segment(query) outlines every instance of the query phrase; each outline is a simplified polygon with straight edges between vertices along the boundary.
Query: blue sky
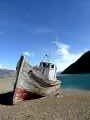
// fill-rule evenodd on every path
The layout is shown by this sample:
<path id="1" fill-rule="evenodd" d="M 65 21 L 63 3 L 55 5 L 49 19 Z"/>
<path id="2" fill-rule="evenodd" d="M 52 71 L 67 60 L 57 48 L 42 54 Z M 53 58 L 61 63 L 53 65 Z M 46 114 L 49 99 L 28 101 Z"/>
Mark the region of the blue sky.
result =
<path id="1" fill-rule="evenodd" d="M 73 62 L 79 57 L 86 51 L 90 49 L 90 0 L 0 0 L 0 67 L 3 68 L 15 69 L 16 63 L 21 54 L 25 54 L 28 56 L 29 60 L 33 65 L 37 64 L 43 59 L 45 54 L 47 53 L 51 62 L 54 62 L 57 66 L 59 72 L 60 69 L 60 71 L 64 69 Z"/>

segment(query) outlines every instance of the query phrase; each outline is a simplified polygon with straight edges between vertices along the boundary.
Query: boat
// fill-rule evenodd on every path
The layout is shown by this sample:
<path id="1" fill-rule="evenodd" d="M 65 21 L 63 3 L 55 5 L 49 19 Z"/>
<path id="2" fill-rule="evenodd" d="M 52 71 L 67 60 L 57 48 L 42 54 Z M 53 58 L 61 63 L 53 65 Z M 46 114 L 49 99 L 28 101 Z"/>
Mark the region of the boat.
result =
<path id="1" fill-rule="evenodd" d="M 17 64 L 16 69 L 16 80 L 14 86 L 14 91 L 13 102 L 14 104 L 18 102 L 27 100 L 31 98 L 32 96 L 36 97 L 37 96 L 47 96 L 53 94 L 55 94 L 58 89 L 60 88 L 61 82 L 61 81 L 56 78 L 56 66 L 52 63 L 45 61 L 41 61 L 39 66 L 37 67 L 32 67 L 29 63 L 26 57 L 27 56 L 21 56 Z"/>

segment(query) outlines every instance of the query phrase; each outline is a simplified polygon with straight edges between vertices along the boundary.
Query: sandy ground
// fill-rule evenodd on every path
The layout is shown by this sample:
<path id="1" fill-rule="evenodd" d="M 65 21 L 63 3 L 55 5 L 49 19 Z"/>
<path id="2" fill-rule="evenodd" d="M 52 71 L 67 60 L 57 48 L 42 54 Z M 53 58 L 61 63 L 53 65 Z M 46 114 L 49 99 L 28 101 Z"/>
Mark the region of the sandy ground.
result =
<path id="1" fill-rule="evenodd" d="M 37 99 L 25 101 L 26 102 L 21 102 L 16 105 L 4 105 L 7 104 L 12 104 L 11 100 L 13 95 L 12 93 L 6 93 L 9 91 L 13 89 L 14 82 L 13 78 L 9 78 L 5 79 L 0 79 L 0 114 L 0 120 L 90 120 L 90 91 L 81 91 L 77 90 L 73 91 L 67 91 L 62 92 L 62 94 L 58 96 L 51 96 Z"/>
<path id="2" fill-rule="evenodd" d="M 25 102 L 18 103 L 17 105 L 8 106 L 4 105 L 0 105 L 0 120 L 90 120 L 90 91 L 86 92 L 85 91 L 79 92 L 81 91 L 75 92 L 76 91 L 72 92 L 62 92 L 64 93 L 58 96 L 51 96 L 38 99 L 25 101 Z"/>
<path id="3" fill-rule="evenodd" d="M 3 93 L 8 91 L 13 90 L 15 79 L 14 77 L 10 77 L 6 78 L 0 78 L 0 93 Z"/>

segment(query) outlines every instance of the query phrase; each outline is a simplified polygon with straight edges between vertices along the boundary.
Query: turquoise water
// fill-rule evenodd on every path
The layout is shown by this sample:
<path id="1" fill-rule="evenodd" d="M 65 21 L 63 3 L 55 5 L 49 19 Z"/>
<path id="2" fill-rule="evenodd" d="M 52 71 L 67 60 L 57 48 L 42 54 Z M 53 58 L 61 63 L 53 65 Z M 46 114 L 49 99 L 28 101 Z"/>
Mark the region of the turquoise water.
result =
<path id="1" fill-rule="evenodd" d="M 73 89 L 86 90 L 90 90 L 90 74 L 62 74 L 58 77 L 62 82 L 61 87 L 65 89 Z"/>

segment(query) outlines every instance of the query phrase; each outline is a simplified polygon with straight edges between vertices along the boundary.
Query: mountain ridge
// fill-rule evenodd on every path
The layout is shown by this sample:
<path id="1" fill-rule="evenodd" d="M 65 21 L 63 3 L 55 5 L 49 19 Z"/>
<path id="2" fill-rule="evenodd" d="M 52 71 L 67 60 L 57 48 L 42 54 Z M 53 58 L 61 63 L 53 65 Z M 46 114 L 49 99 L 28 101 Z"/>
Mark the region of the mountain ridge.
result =
<path id="1" fill-rule="evenodd" d="M 0 68 L 0 78 L 9 77 L 15 77 L 16 73 L 16 71 L 15 70 L 3 69 Z"/>
<path id="2" fill-rule="evenodd" d="M 88 51 L 84 53 L 77 61 L 73 63 L 62 72 L 60 73 L 65 74 L 79 74 L 83 73 L 81 74 L 86 73 L 90 73 L 90 51 Z"/>

